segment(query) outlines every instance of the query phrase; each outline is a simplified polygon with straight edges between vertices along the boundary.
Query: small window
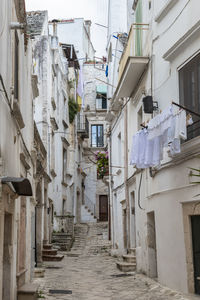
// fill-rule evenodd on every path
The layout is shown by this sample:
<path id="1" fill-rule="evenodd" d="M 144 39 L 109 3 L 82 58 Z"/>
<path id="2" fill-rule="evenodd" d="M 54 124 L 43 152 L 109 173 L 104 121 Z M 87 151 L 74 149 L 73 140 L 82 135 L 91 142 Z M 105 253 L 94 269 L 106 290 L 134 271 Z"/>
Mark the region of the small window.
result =
<path id="1" fill-rule="evenodd" d="M 96 99 L 96 109 L 98 110 L 102 110 L 107 109 L 107 96 L 106 94 L 102 94 L 98 93 Z"/>
<path id="2" fill-rule="evenodd" d="M 199 54 L 187 64 L 179 71 L 179 85 L 180 99 L 180 103 L 195 112 L 200 113 L 200 54 Z M 188 140 L 200 135 L 200 122 L 195 123 L 195 121 L 199 121 L 199 118 L 193 115 L 193 120 L 195 124 L 192 125 L 188 127 Z"/>
<path id="3" fill-rule="evenodd" d="M 103 125 L 92 125 L 91 128 L 91 146 L 94 147 L 103 147 L 104 145 L 104 138 L 103 129 Z"/>
<path id="4" fill-rule="evenodd" d="M 65 175 L 67 171 L 67 151 L 64 147 L 63 150 L 63 181 L 65 181 Z"/>

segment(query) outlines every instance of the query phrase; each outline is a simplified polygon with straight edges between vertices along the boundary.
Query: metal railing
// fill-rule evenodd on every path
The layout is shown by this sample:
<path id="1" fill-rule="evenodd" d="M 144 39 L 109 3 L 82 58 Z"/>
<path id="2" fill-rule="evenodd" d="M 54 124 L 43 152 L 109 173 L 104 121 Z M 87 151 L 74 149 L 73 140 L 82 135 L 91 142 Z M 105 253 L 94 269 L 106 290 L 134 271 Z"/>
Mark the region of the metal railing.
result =
<path id="1" fill-rule="evenodd" d="M 96 216 L 96 205 L 89 199 L 87 195 L 83 195 L 85 196 L 85 205 L 93 214 L 95 218 Z"/>
<path id="2" fill-rule="evenodd" d="M 77 118 L 77 132 L 81 134 L 83 136 L 81 137 L 85 137 L 88 138 L 89 136 L 89 123 L 87 117 L 82 113 L 78 113 Z"/>
<path id="3" fill-rule="evenodd" d="M 120 60 L 119 67 L 119 79 L 120 79 L 126 65 L 127 61 L 129 57 L 139 56 L 143 56 L 144 54 L 144 46 L 143 41 L 146 40 L 148 27 L 148 24 L 139 24 L 137 25 L 136 23 L 132 25 L 129 33 L 128 40 L 126 47 L 125 47 L 122 55 Z"/>

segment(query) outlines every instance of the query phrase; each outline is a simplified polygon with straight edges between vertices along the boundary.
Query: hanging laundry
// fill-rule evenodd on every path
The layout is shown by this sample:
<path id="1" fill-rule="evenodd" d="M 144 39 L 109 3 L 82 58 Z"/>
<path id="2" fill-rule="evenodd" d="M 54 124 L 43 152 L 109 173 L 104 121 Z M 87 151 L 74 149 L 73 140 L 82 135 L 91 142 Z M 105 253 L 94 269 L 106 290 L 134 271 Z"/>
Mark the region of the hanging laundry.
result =
<path id="1" fill-rule="evenodd" d="M 186 120 L 187 126 L 192 125 L 194 123 L 191 115 L 192 114 L 188 114 L 186 118 Z"/>
<path id="2" fill-rule="evenodd" d="M 134 165 L 138 168 L 146 168 L 160 165 L 163 158 L 163 154 L 164 148 L 169 146 L 171 156 L 180 153 L 181 147 L 180 139 L 187 139 L 186 113 L 185 110 L 178 110 L 172 105 L 159 114 L 151 120 L 150 120 L 148 124 L 148 128 L 145 128 L 136 133 L 133 137 L 130 164 Z"/>
<path id="3" fill-rule="evenodd" d="M 135 165 L 136 167 L 141 169 L 155 166 L 159 165 L 161 161 L 163 158 L 163 149 L 162 140 L 159 136 L 151 140 L 148 137 L 149 134 L 147 129 L 143 129 L 138 132 L 133 136 L 131 154 L 131 158 L 130 163 L 131 165 Z"/>

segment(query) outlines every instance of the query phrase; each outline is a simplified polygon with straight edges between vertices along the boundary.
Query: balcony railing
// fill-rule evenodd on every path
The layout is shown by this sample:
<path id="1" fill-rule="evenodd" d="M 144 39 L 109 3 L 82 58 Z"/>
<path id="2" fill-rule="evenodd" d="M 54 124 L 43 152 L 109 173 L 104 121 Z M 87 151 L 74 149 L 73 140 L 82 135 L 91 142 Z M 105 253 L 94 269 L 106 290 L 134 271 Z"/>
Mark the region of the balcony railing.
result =
<path id="1" fill-rule="evenodd" d="M 77 133 L 81 135 L 82 138 L 89 138 L 89 123 L 87 117 L 82 113 L 78 113 L 77 118 Z"/>
<path id="2" fill-rule="evenodd" d="M 119 67 L 119 81 L 124 71 L 124 70 L 129 57 L 143 57 L 145 51 L 144 50 L 143 45 L 143 41 L 145 41 L 148 28 L 148 24 L 132 24 L 131 28 L 129 33 L 128 42 L 121 57 Z"/>

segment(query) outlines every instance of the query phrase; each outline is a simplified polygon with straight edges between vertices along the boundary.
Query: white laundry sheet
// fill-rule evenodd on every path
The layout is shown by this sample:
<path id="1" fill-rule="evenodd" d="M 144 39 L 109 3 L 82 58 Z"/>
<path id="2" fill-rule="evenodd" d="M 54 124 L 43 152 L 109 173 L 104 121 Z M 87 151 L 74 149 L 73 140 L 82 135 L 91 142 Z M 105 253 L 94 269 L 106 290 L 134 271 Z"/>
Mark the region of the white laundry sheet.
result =
<path id="1" fill-rule="evenodd" d="M 130 162 L 131 165 L 134 165 L 138 168 L 146 168 L 155 166 L 159 166 L 163 157 L 164 146 L 170 148 L 171 155 L 176 155 L 174 154 L 180 153 L 180 139 L 187 139 L 186 111 L 182 109 L 177 111 L 177 109 L 172 105 L 159 114 L 149 122 L 147 130 L 146 128 L 139 131 L 133 136 L 131 153 Z"/>

